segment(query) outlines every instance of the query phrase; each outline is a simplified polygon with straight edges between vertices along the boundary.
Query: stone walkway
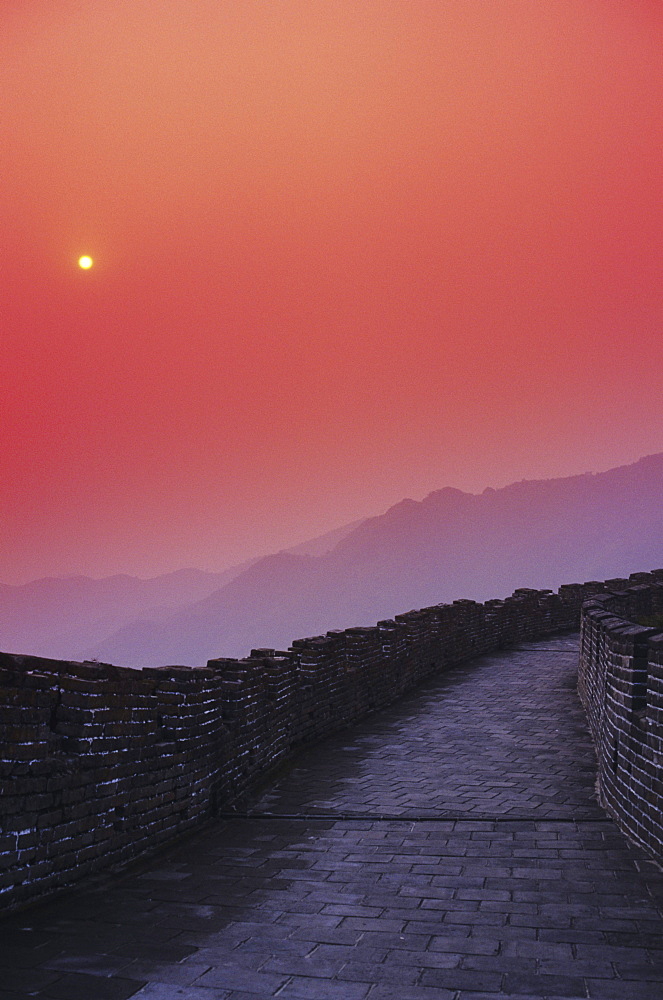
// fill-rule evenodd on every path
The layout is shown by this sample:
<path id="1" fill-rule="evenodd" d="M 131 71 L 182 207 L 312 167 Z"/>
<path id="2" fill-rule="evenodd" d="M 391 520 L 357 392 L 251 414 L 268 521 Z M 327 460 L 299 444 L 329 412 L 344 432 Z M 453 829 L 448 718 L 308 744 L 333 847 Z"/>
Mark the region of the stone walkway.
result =
<path id="1" fill-rule="evenodd" d="M 220 820 L 159 859 L 105 885 L 17 915 L 0 924 L 0 1000 L 32 996 L 78 1000 L 262 1000 L 274 996 L 290 1000 L 464 1000 L 587 998 L 594 1000 L 663 1000 L 662 874 L 641 852 L 630 848 L 593 800 L 594 759 L 575 689 L 576 639 L 562 638 L 493 655 L 452 670 L 388 710 L 305 753 L 238 816 Z"/>

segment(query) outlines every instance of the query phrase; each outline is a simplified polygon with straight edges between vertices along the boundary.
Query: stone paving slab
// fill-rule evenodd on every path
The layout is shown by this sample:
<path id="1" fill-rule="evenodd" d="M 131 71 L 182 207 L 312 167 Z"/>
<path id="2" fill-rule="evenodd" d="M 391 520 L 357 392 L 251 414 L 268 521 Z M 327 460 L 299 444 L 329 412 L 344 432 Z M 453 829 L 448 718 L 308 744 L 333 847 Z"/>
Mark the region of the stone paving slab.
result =
<path id="1" fill-rule="evenodd" d="M 596 762 L 583 711 L 576 693 L 578 639 L 564 637 L 492 655 L 454 668 L 425 684 L 408 698 L 314 748 L 250 806 L 255 813 L 434 816 L 442 814 L 571 818 L 600 816 L 593 798 Z"/>
<path id="2" fill-rule="evenodd" d="M 95 890 L 76 893 L 9 918 L 0 924 L 0 1000 L 20 1000 L 29 996 L 67 1000 L 264 1000 L 272 996 L 302 1000 L 455 1000 L 590 998 L 594 1000 L 661 1000 L 663 996 L 663 875 L 640 851 L 630 847 L 593 801 L 592 753 L 571 685 L 576 649 L 568 639 L 481 659 L 422 689 L 399 705 L 309 752 L 248 807 L 257 817 L 220 820 L 162 856 Z M 440 814 L 457 807 L 459 785 L 447 791 L 455 753 L 470 791 L 454 818 L 420 818 L 422 788 L 429 789 Z M 391 811 L 390 780 L 398 775 L 398 801 L 418 815 L 387 820 L 370 817 L 371 810 Z M 296 819 L 265 815 L 269 808 L 308 813 L 322 808 L 343 818 Z M 498 791 L 490 820 L 477 787 Z M 373 769 L 386 800 L 376 798 L 366 779 Z M 545 790 L 527 807 L 528 780 Z M 513 702 L 509 714 L 500 691 L 502 684 Z"/>

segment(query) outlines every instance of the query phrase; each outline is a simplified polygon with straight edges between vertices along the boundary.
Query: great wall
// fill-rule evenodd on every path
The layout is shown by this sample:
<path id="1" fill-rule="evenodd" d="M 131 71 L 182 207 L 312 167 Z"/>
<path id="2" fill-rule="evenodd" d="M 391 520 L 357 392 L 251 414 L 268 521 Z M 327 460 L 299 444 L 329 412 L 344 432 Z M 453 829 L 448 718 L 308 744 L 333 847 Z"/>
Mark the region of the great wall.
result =
<path id="1" fill-rule="evenodd" d="M 663 746 L 663 629 L 635 624 L 635 619 L 663 612 L 663 569 L 621 579 L 565 585 L 556 592 L 521 589 L 506 599 L 479 604 L 467 599 L 410 612 L 367 628 L 353 628 L 295 641 L 289 650 L 255 649 L 245 660 L 213 659 L 203 668 L 164 667 L 138 670 L 91 662 L 79 663 L 0 653 L 1 760 L 0 898 L 4 910 L 19 907 L 93 873 L 148 854 L 229 808 L 295 752 L 392 703 L 428 677 L 483 654 L 582 628 L 579 687 L 597 751 L 599 800 L 627 834 L 656 857 L 663 858 L 663 827 L 661 757 Z"/>

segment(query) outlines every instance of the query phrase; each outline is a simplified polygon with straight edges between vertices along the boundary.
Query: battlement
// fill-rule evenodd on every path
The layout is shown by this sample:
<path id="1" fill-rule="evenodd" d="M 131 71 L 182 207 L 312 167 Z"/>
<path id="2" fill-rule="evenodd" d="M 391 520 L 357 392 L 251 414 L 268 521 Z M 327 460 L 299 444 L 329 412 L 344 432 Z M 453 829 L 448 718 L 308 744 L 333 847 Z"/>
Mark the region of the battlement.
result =
<path id="1" fill-rule="evenodd" d="M 598 790 L 601 803 L 627 835 L 663 861 L 663 571 L 634 575 L 627 581 L 606 581 L 613 592 L 596 595 L 583 606 L 578 691 L 586 710 L 598 758 Z"/>
<path id="2" fill-rule="evenodd" d="M 430 675 L 487 652 L 579 628 L 582 603 L 591 597 L 631 601 L 633 592 L 661 595 L 663 570 L 638 579 L 565 585 L 556 592 L 520 589 L 510 598 L 479 603 L 463 600 L 408 612 L 369 628 L 353 628 L 295 641 L 288 651 L 257 649 L 246 659 L 213 659 L 204 668 L 166 667 L 138 670 L 88 662 L 78 663 L 0 653 L 0 781 L 2 812 L 0 839 L 0 899 L 6 909 L 19 906 L 105 868 L 120 865 L 156 849 L 234 804 L 295 751 L 395 701 Z"/>

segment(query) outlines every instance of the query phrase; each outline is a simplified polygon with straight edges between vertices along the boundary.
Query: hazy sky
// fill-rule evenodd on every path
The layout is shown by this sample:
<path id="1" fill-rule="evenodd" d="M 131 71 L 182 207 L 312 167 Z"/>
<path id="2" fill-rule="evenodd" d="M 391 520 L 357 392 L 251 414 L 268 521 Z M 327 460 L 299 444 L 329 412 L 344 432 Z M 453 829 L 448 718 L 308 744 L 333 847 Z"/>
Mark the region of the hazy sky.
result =
<path id="1" fill-rule="evenodd" d="M 0 10 L 0 217 L 2 229 L 1 327 L 0 580 L 18 582 L 45 574 L 133 572 L 148 575 L 187 565 L 219 569 L 448 484 L 477 491 L 511 481 L 605 469 L 663 449 L 660 216 L 663 5 L 654 0 L 203 0 L 4 0 Z M 96 261 L 88 272 L 76 266 L 81 253 Z"/>

